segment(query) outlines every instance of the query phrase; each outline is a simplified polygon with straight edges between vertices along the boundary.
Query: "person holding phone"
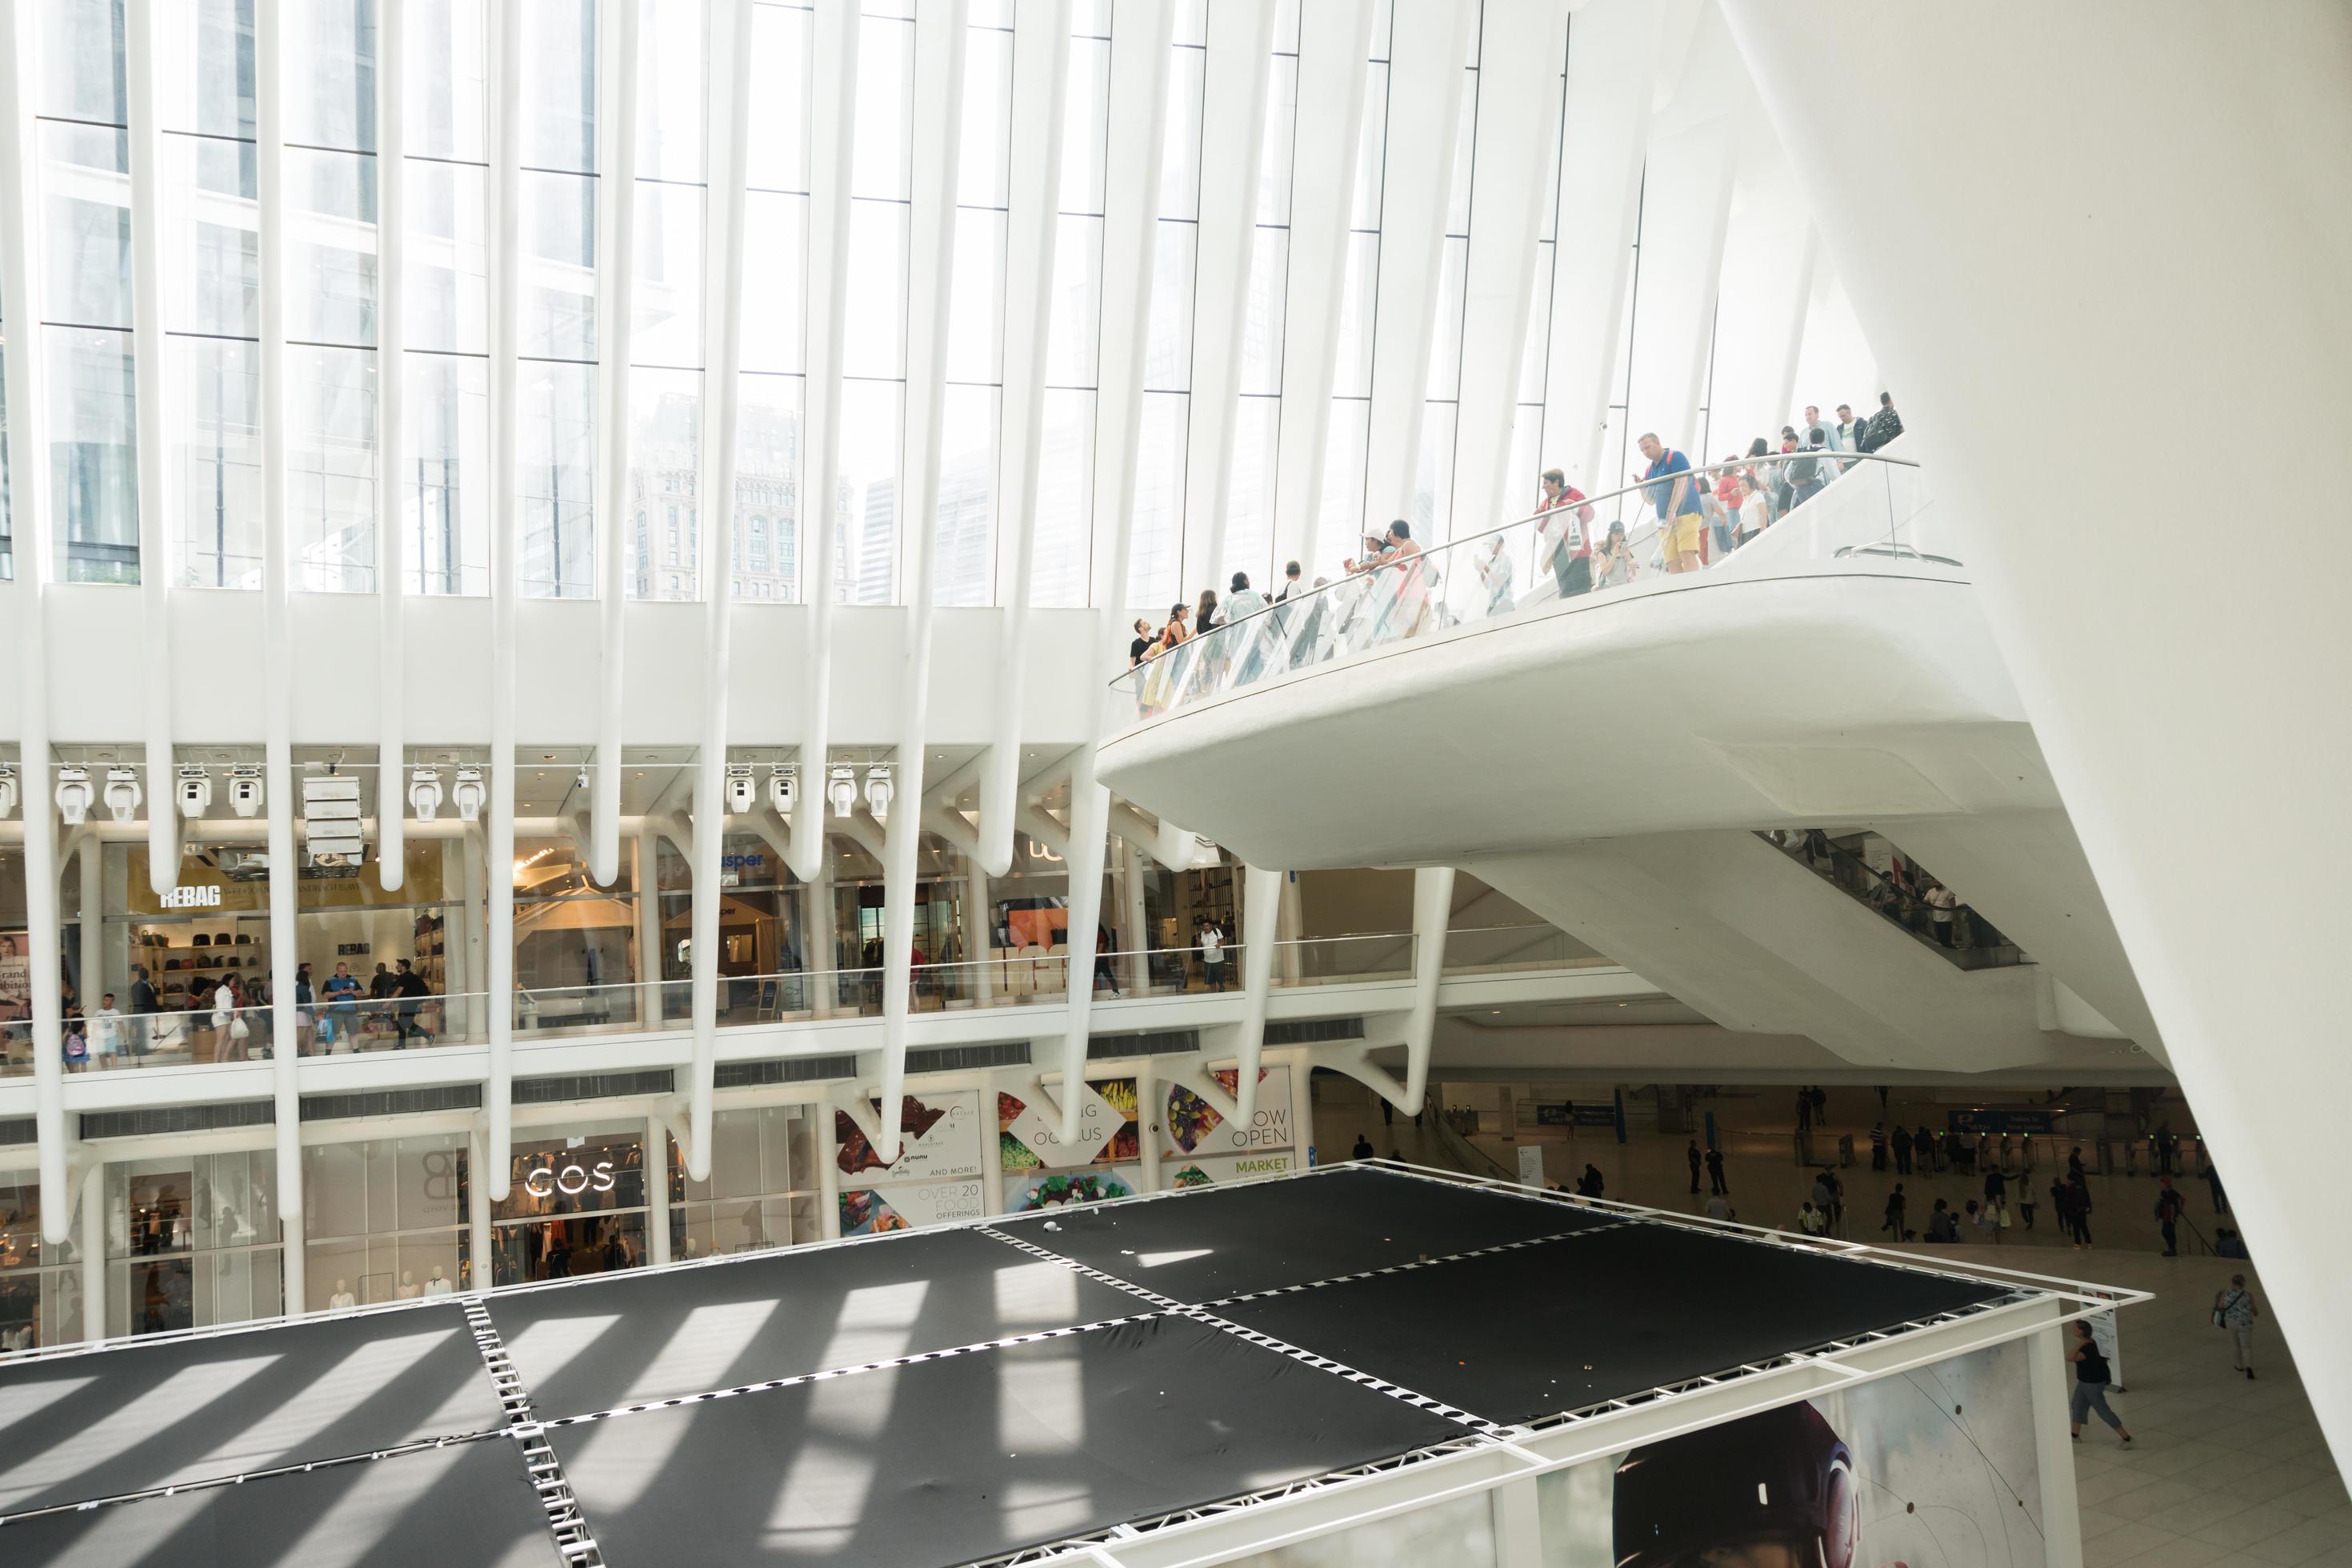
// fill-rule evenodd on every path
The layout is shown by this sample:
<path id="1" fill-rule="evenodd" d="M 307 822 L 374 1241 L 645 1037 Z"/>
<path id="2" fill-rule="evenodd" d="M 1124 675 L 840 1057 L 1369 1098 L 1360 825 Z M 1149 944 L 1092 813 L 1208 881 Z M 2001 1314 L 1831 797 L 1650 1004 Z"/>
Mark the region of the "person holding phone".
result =
<path id="1" fill-rule="evenodd" d="M 1646 469 L 1631 475 L 1655 506 L 1663 556 L 1669 574 L 1701 570 L 1700 542 L 1703 510 L 1696 492 L 1689 459 L 1678 451 L 1664 447 L 1655 433 L 1644 433 L 1639 439 L 1639 448 L 1649 462 Z"/>

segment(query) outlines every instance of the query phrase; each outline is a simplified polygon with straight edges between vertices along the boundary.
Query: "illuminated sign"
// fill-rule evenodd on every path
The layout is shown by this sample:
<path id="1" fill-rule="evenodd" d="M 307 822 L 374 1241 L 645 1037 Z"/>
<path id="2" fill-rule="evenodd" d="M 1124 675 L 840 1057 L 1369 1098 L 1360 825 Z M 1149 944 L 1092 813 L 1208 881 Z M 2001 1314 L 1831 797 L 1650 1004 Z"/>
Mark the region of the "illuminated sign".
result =
<path id="1" fill-rule="evenodd" d="M 577 1163 L 567 1163 L 560 1167 L 551 1164 L 531 1169 L 523 1178 L 523 1186 L 534 1196 L 544 1197 L 558 1192 L 573 1196 L 587 1191 L 611 1192 L 614 1185 L 614 1165 L 608 1161 L 600 1161 L 592 1167 L 584 1167 Z"/>
<path id="2" fill-rule="evenodd" d="M 217 885 L 204 886 L 175 886 L 160 896 L 161 908 L 171 910 L 220 907 L 222 900 L 222 889 Z"/>

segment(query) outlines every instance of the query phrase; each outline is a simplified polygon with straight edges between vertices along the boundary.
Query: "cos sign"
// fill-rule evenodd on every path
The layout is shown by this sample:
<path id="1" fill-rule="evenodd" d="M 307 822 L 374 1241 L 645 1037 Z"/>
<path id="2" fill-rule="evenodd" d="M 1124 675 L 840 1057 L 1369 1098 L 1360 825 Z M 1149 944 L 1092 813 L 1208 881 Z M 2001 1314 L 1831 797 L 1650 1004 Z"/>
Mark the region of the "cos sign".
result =
<path id="1" fill-rule="evenodd" d="M 545 1165 L 534 1168 L 524 1176 L 523 1183 L 526 1190 L 535 1196 L 544 1197 L 559 1192 L 567 1195 L 576 1195 L 587 1191 L 610 1192 L 614 1186 L 614 1166 L 610 1162 L 599 1162 L 592 1167 L 584 1167 L 577 1163 L 568 1163 L 562 1166 Z"/>

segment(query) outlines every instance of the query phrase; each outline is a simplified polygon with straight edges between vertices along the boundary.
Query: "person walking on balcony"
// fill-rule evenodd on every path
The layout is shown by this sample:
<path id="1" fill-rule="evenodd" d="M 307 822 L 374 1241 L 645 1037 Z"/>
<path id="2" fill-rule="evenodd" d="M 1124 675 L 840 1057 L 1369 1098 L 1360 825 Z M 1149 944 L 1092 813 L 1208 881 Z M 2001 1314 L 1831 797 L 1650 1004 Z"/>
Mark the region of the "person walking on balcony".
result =
<path id="1" fill-rule="evenodd" d="M 1665 570 L 1671 573 L 1699 571 L 1702 510 L 1696 494 L 1696 481 L 1690 477 L 1691 464 L 1683 453 L 1664 447 L 1655 433 L 1644 433 L 1639 439 L 1639 448 L 1648 462 L 1647 469 L 1633 476 L 1654 506 Z"/>
<path id="2" fill-rule="evenodd" d="M 1561 598 L 1588 593 L 1592 585 L 1591 525 L 1596 515 L 1581 492 L 1567 483 L 1563 470 L 1549 468 L 1541 476 L 1539 499 L 1533 510 L 1541 518 L 1537 527 L 1538 562 L 1552 572 Z"/>
<path id="3" fill-rule="evenodd" d="M 1824 433 L 1815 426 L 1800 437 L 1800 454 L 1788 464 L 1792 490 L 1791 510 L 1805 503 L 1823 489 L 1827 481 Z"/>
<path id="4" fill-rule="evenodd" d="M 1858 449 L 1864 453 L 1874 453 L 1886 446 L 1904 433 L 1904 425 L 1892 402 L 1891 393 L 1882 391 L 1880 409 L 1870 419 L 1858 444 Z"/>
<path id="5" fill-rule="evenodd" d="M 1856 452 L 1860 450 L 1859 441 L 1864 428 L 1864 422 L 1855 417 L 1850 405 L 1841 404 L 1836 409 L 1837 422 L 1830 427 L 1830 443 L 1833 449 L 1843 452 Z"/>
<path id="6" fill-rule="evenodd" d="M 423 976 L 415 972 L 408 959 L 398 960 L 398 972 L 394 978 L 395 1026 L 395 1049 L 405 1048 L 413 1037 L 421 1046 L 427 1039 L 416 1022 L 422 999 L 431 993 Z"/>
<path id="7" fill-rule="evenodd" d="M 1147 619 L 1138 616 L 1131 628 L 1135 635 L 1130 644 L 1129 658 L 1130 669 L 1143 662 L 1154 641 L 1154 632 Z"/>
<path id="8" fill-rule="evenodd" d="M 1218 622 L 1218 595 L 1213 588 L 1205 588 L 1201 593 L 1193 618 L 1192 636 L 1206 635 Z"/>
<path id="9" fill-rule="evenodd" d="M 1710 1148 L 1706 1153 L 1705 1162 L 1708 1172 L 1712 1193 L 1717 1195 L 1727 1195 L 1727 1185 L 1725 1178 L 1723 1156 L 1719 1149 Z"/>
<path id="10" fill-rule="evenodd" d="M 1226 988 L 1225 935 L 1215 921 L 1212 919 L 1203 921 L 1200 930 L 1199 943 L 1202 957 L 1205 988 L 1213 991 L 1221 991 Z"/>
<path id="11" fill-rule="evenodd" d="M 2232 1274 L 2230 1288 L 2217 1294 L 2213 1306 L 2214 1323 L 2231 1332 L 2235 1352 L 2234 1370 L 2241 1372 L 2250 1382 L 2255 1376 L 2252 1363 L 2252 1336 L 2256 1320 L 2260 1315 L 2258 1304 L 2247 1288 L 2244 1274 Z"/>
<path id="12" fill-rule="evenodd" d="M 1638 563 L 1634 559 L 1623 521 L 1619 521 L 1611 522 L 1601 547 L 1595 552 L 1590 565 L 1592 585 L 1597 588 L 1622 585 L 1631 581 L 1638 573 Z"/>

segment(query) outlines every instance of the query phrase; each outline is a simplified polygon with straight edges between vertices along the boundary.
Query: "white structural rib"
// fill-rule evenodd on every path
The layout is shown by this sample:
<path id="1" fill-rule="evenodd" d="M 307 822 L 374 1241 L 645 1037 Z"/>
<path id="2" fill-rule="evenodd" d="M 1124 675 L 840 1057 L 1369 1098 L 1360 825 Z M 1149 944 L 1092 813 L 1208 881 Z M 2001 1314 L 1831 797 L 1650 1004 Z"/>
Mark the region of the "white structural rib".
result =
<path id="1" fill-rule="evenodd" d="M 54 574 L 42 328 L 38 324 L 41 276 L 30 226 L 39 206 L 32 82 L 39 62 L 37 6 L 18 4 L 0 16 L 0 300 L 6 309 L 4 363 L 8 416 L 5 426 L 16 581 L 11 607 L 19 629 L 19 782 L 24 826 L 26 935 L 44 1239 L 56 1244 L 68 1239 L 71 1210 L 64 1119 L 57 828 L 52 795 L 46 641 L 46 589 Z"/>
<path id="2" fill-rule="evenodd" d="M 1184 564 L 1185 582 L 1223 588 L 1234 450 L 1260 178 L 1276 5 L 1273 0 L 1226 0 L 1210 8 L 1205 67 L 1194 309 L 1190 434 L 1188 439 Z"/>
<path id="3" fill-rule="evenodd" d="M 376 68 L 377 267 L 376 443 L 373 487 L 378 605 L 378 762 L 376 797 L 378 872 L 382 888 L 397 891 L 404 882 L 405 734 L 405 605 L 399 567 L 404 495 L 406 233 L 405 214 L 405 0 L 377 0 Z"/>
<path id="4" fill-rule="evenodd" d="M 1749 435 L 1776 431 L 1801 411 L 1792 405 L 1793 385 L 1811 292 L 1816 248 L 1812 217 L 1778 138 L 1760 104 L 1754 103 L 1738 130 L 1734 193 L 1726 231 L 1707 394 L 1708 426 L 1715 435 L 1708 457 L 1743 449 Z M 1825 423 L 1834 424 L 1834 414 L 1824 409 Z"/>
<path id="5" fill-rule="evenodd" d="M 1422 868 L 1414 872 L 1413 906 L 1413 994 L 1406 1026 L 1407 1068 L 1403 1100 L 1396 1104 L 1399 1110 L 1417 1111 L 1424 1099 L 1432 1053 L 1438 992 L 1444 974 L 1446 946 L 1456 873 L 1452 868 Z"/>
<path id="6" fill-rule="evenodd" d="M 620 869 L 622 751 L 630 500 L 630 372 L 634 328 L 637 139 L 642 73 L 639 68 L 642 6 L 638 0 L 623 0 L 596 9 L 599 58 L 599 159 L 596 303 L 598 353 L 597 394 L 599 458 L 593 505 L 602 639 L 597 739 L 590 805 L 589 875 L 599 886 L 613 886 Z"/>
<path id="7" fill-rule="evenodd" d="M 1282 383 L 1285 405 L 1279 428 L 1272 573 L 1264 587 L 1276 593 L 1285 561 L 1304 556 L 1314 537 L 1323 488 L 1353 202 L 1358 178 L 1373 9 L 1370 0 L 1330 0 L 1316 13 L 1316 26 L 1301 26 Z"/>
<path id="8" fill-rule="evenodd" d="M 1486 0 L 1465 289 L 1454 505 L 1454 534 L 1473 533 L 1518 514 L 1504 499 L 1545 209 L 1568 20 L 1567 0 Z M 1532 498 L 1534 476 L 1517 476 Z"/>
<path id="9" fill-rule="evenodd" d="M 166 440 L 162 249 L 163 235 L 160 208 L 162 144 L 154 83 L 155 17 L 151 6 L 136 5 L 125 13 L 125 73 L 133 301 L 134 393 L 142 609 L 142 663 L 151 889 L 159 895 L 176 885 L 181 857 L 180 817 L 173 797 L 173 742 L 168 549 L 165 531 Z"/>
<path id="10" fill-rule="evenodd" d="M 489 1020 L 488 1079 L 485 1089 L 489 1149 L 487 1184 L 493 1202 L 506 1197 L 510 1175 L 516 753 L 516 679 L 520 524 L 516 458 L 519 323 L 519 138 L 521 95 L 520 5 L 493 6 L 488 80 L 492 83 L 487 219 L 489 308 L 489 397 L 491 565 L 490 761 L 485 832 L 487 984 Z"/>
<path id="11" fill-rule="evenodd" d="M 1236 1125 L 1248 1126 L 1255 1113 L 1267 1005 L 1277 945 L 1276 935 L 1282 890 L 1286 873 L 1252 865 L 1244 872 L 1242 956 L 1244 1009 L 1236 1037 Z"/>
<path id="12" fill-rule="evenodd" d="M 1575 15 L 1568 40 L 1565 100 L 1559 131 L 1559 185 L 1548 351 L 1547 427 L 1575 486 L 1594 495 L 1617 485 L 1601 468 L 1640 208 L 1659 49 L 1660 7 L 1636 4 L 1590 6 Z"/>
<path id="13" fill-rule="evenodd" d="M 257 176 L 259 401 L 264 532 L 262 676 L 264 683 L 271 994 L 290 1005 L 297 974 L 299 890 L 295 825 L 298 805 L 291 755 L 292 697 L 291 575 L 286 468 L 287 374 L 283 138 L 283 0 L 258 0 L 255 23 Z M 304 1310 L 303 1275 L 297 1251 L 302 1213 L 297 1011 L 291 1005 L 271 1008 L 278 1212 L 289 1222 L 283 1289 L 288 1312 Z"/>
<path id="14" fill-rule="evenodd" d="M 1429 4 L 1399 5 L 1394 15 L 1382 203 L 1383 234 L 1378 289 L 1366 489 L 1366 529 L 1376 530 L 1392 519 L 1410 516 L 1417 474 L 1446 217 L 1450 203 L 1465 71 L 1479 10 L 1475 5 Z"/>
<path id="15" fill-rule="evenodd" d="M 721 856 L 725 840 L 723 793 L 730 703 L 732 576 L 740 413 L 745 148 L 748 132 L 751 0 L 711 0 L 708 37 L 711 197 L 706 208 L 706 297 L 713 302 L 704 320 L 710 416 L 702 447 L 703 490 L 706 687 L 701 746 L 694 789 L 694 847 L 690 958 L 693 1032 L 685 1162 L 690 1179 L 708 1180 L 714 1095 Z"/>
<path id="16" fill-rule="evenodd" d="M 821 868 L 824 847 L 824 784 L 830 741 L 830 706 L 839 435 L 859 27 L 858 5 L 848 3 L 818 6 L 814 14 L 811 98 L 804 405 L 799 568 L 808 630 L 804 657 L 804 724 L 800 751 L 801 793 L 792 824 L 790 868 L 802 881 L 814 881 Z"/>
<path id="17" fill-rule="evenodd" d="M 877 1154 L 887 1163 L 898 1153 L 908 1020 L 918 851 L 923 826 L 940 449 L 968 16 L 967 0 L 940 0 L 917 13 L 908 273 L 910 281 L 902 493 L 910 499 L 905 569 L 908 609 L 902 651 L 895 786 L 898 804 L 885 830 L 884 1042 Z"/>
<path id="18" fill-rule="evenodd" d="M 1012 861 L 1032 603 L 1046 349 L 1058 215 L 1071 8 L 1069 0 L 1023 0 L 1016 13 L 1003 322 L 1003 409 L 999 498 L 998 600 L 1001 637 L 995 719 L 982 773 L 979 824 L 982 868 L 992 877 L 1004 874 Z M 1009 528 L 1013 547 L 1008 561 L 1002 546 Z"/>

